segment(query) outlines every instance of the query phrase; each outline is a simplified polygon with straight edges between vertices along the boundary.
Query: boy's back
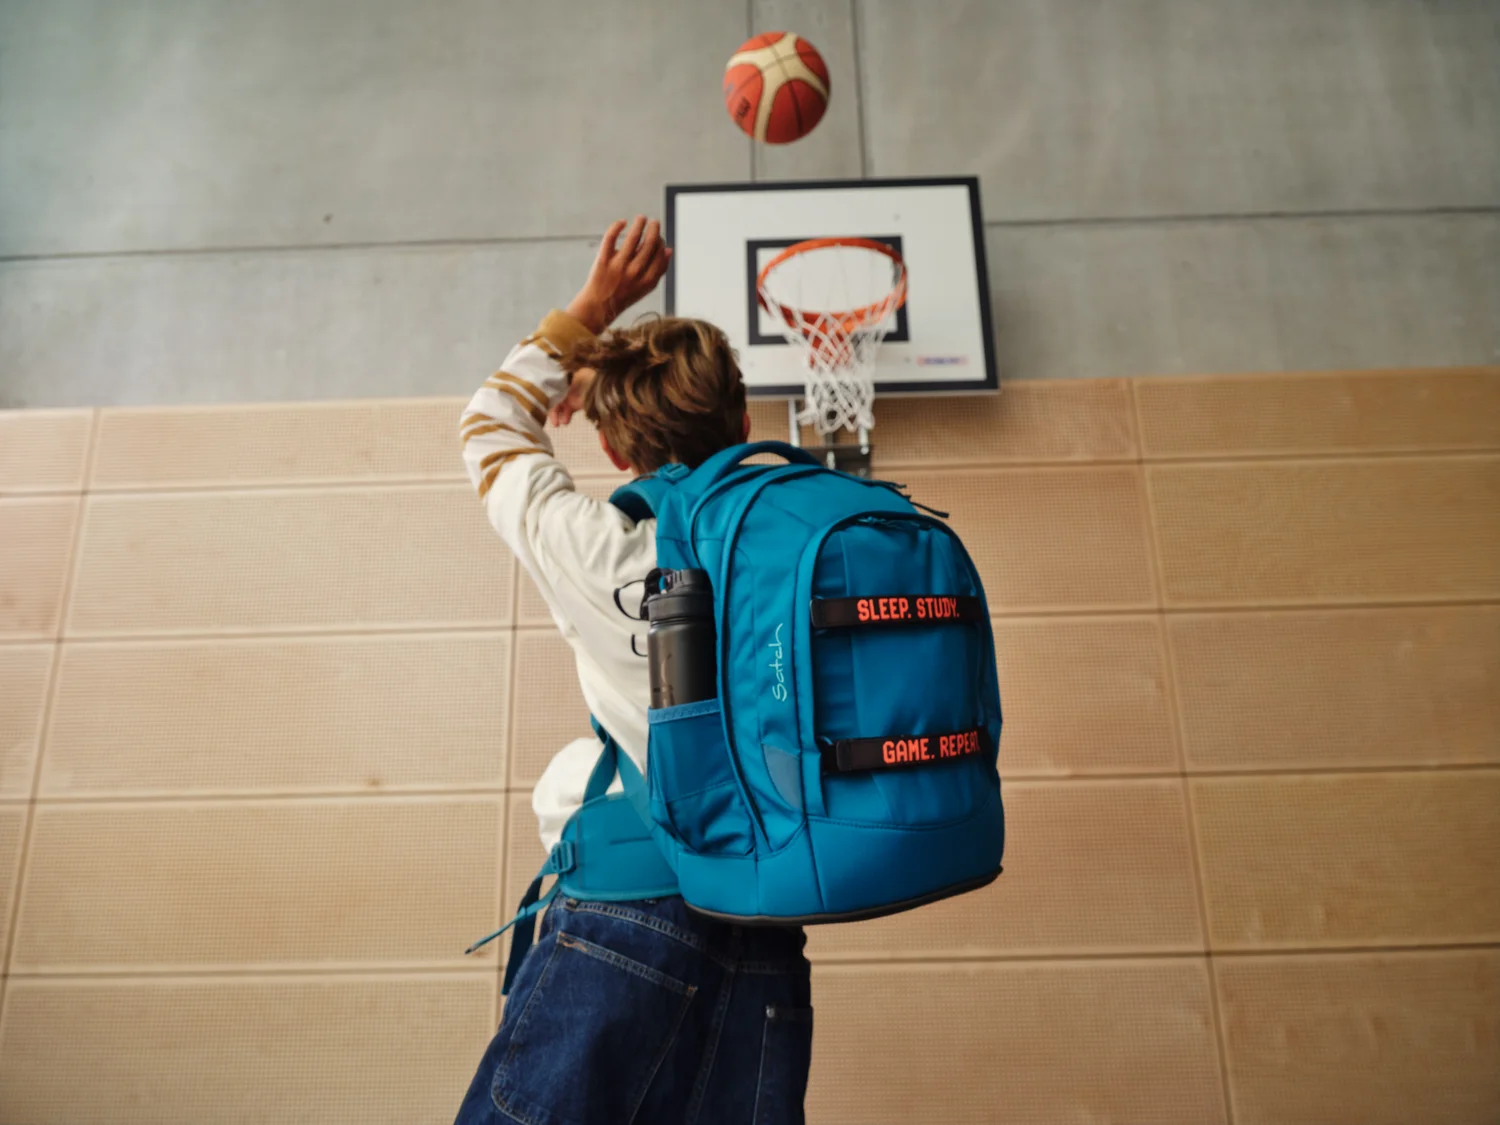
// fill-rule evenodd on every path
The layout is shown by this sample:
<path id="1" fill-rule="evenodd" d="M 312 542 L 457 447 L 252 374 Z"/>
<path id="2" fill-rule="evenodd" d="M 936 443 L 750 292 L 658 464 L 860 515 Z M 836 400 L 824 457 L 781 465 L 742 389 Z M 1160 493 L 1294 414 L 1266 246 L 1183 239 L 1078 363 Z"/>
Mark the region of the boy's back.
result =
<path id="1" fill-rule="evenodd" d="M 577 661 L 579 684 L 589 709 L 640 767 L 645 769 L 649 689 L 646 665 L 631 649 L 645 644 L 640 624 L 622 613 L 614 601 L 614 591 L 643 580 L 655 562 L 654 521 L 633 523 L 612 505 L 577 492 L 568 470 L 555 458 L 542 422 L 570 388 L 560 356 L 589 342 L 595 333 L 569 313 L 553 311 L 544 318 L 536 333 L 514 348 L 499 371 L 473 397 L 460 420 L 465 462 L 489 519 L 534 582 Z M 566 820 L 577 809 L 599 749 L 595 738 L 582 738 L 559 751 L 534 789 L 533 802 L 545 847 L 552 848 Z M 559 700 L 568 686 L 557 684 Z"/>
<path id="2" fill-rule="evenodd" d="M 553 458 L 544 423 L 566 424 L 580 408 L 599 426 L 602 447 L 618 469 L 647 473 L 673 461 L 691 465 L 747 436 L 743 383 L 723 334 L 702 322 L 658 320 L 617 335 L 597 336 L 615 316 L 655 287 L 671 258 L 655 225 L 638 218 L 628 231 L 618 222 L 606 234 L 588 281 L 565 312 L 551 312 L 474 396 L 460 421 L 466 466 L 489 519 L 536 584 L 576 658 L 580 685 L 591 712 L 643 774 L 646 768 L 648 684 L 643 625 L 632 616 L 656 557 L 654 520 L 631 521 L 610 504 L 577 493 L 567 468 Z M 811 1044 L 810 981 L 800 928 L 747 929 L 703 919 L 675 896 L 657 901 L 589 903 L 560 898 L 545 917 L 537 943 L 522 962 L 498 1032 L 460 1110 L 458 1122 L 711 1122 L 715 1124 L 800 1122 Z M 579 806 L 600 750 L 598 739 L 580 738 L 557 753 L 532 793 L 542 837 L 549 850 Z"/>

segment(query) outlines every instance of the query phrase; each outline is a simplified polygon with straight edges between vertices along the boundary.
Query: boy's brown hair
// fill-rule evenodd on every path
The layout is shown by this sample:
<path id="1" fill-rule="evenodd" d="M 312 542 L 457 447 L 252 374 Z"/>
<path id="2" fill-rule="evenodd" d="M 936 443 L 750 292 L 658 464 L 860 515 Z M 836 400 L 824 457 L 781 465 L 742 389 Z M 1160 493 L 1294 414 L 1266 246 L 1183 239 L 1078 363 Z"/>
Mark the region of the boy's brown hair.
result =
<path id="1" fill-rule="evenodd" d="M 597 372 L 582 396 L 582 410 L 599 430 L 614 453 L 639 472 L 651 472 L 673 461 L 694 467 L 719 450 L 744 440 L 746 393 L 735 354 L 723 332 L 708 322 L 688 318 L 652 317 L 626 329 L 610 331 L 572 346 L 562 363 L 570 374 L 589 367 Z"/>

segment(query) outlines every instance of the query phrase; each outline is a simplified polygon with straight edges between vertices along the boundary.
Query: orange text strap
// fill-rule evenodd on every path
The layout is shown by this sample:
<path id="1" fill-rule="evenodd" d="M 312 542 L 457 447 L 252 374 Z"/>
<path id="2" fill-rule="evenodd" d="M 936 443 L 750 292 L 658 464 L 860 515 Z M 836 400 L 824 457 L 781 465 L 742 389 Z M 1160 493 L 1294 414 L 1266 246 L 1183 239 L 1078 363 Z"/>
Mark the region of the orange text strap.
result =
<path id="1" fill-rule="evenodd" d="M 988 746 L 988 740 L 983 729 L 973 728 L 968 730 L 938 734 L 889 736 L 877 738 L 839 740 L 834 743 L 832 761 L 828 763 L 838 772 L 850 772 L 909 767 L 960 759 L 985 752 Z"/>
<path id="2" fill-rule="evenodd" d="M 836 628 L 969 622 L 982 620 L 984 616 L 983 600 L 976 596 L 944 594 L 888 594 L 843 598 L 815 598 L 812 603 L 812 623 L 815 628 Z"/>

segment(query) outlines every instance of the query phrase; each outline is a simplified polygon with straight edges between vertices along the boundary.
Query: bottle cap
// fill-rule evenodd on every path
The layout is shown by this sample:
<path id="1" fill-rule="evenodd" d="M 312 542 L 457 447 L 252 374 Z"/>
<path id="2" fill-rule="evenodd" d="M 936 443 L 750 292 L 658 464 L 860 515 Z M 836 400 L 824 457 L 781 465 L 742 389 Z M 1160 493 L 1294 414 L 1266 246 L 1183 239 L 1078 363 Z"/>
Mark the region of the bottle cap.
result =
<path id="1" fill-rule="evenodd" d="M 662 590 L 647 595 L 646 604 L 647 615 L 651 622 L 698 618 L 712 619 L 714 613 L 712 589 L 706 572 L 697 568 L 662 572 Z"/>

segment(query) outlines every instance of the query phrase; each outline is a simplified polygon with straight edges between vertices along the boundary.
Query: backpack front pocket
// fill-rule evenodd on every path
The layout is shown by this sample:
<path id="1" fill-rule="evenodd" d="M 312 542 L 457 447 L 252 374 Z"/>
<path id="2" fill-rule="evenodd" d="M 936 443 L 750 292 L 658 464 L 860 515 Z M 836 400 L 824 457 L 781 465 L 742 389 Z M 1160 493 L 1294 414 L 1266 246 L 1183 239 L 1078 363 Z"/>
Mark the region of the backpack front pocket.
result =
<path id="1" fill-rule="evenodd" d="M 812 727 L 822 762 L 822 793 L 826 815 L 837 820 L 925 827 L 964 818 L 980 807 L 993 787 L 994 737 L 998 723 L 998 688 L 994 681 L 988 614 L 977 577 L 959 543 L 946 528 L 923 517 L 878 517 L 855 519 L 833 529 L 819 545 L 810 576 Z"/>
<path id="2" fill-rule="evenodd" d="M 648 768 L 652 816 L 663 829 L 691 851 L 702 854 L 747 854 L 754 844 L 751 822 L 727 743 L 720 701 L 713 699 L 649 711 Z"/>

